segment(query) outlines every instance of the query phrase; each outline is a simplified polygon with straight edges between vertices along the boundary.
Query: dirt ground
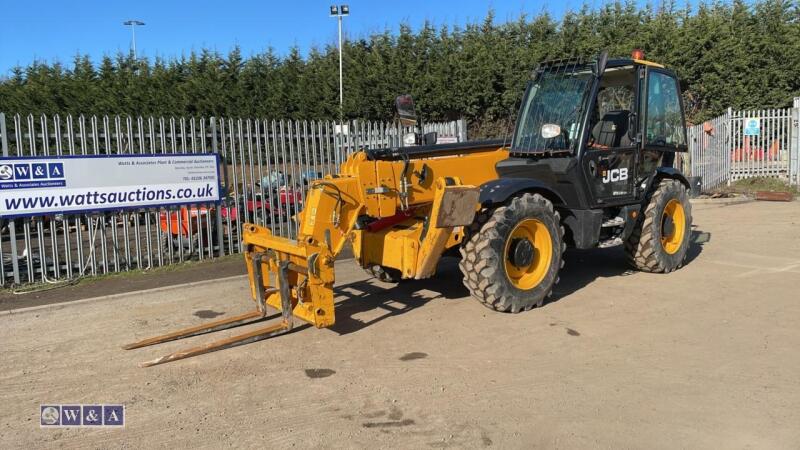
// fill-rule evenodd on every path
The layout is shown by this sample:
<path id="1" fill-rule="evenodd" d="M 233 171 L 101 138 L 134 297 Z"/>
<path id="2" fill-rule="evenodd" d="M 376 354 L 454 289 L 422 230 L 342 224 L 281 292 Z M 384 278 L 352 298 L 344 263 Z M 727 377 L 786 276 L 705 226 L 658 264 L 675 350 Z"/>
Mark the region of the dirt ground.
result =
<path id="1" fill-rule="evenodd" d="M 277 338 L 146 369 L 136 363 L 213 338 L 209 335 L 128 352 L 119 348 L 132 340 L 250 309 L 244 278 L 217 282 L 184 290 L 179 287 L 153 293 L 0 315 L 0 441 L 4 448 L 67 447 L 111 448 L 330 447 L 361 448 L 483 447 L 524 448 L 798 448 L 800 443 L 800 202 L 727 204 L 708 202 L 694 204 L 695 227 L 689 265 L 669 276 L 628 272 L 620 248 L 570 253 L 553 301 L 540 309 L 516 315 L 495 313 L 468 298 L 455 262 L 444 261 L 435 280 L 404 283 L 395 289 L 367 279 L 351 261 L 338 264 L 337 325 L 329 330 L 304 329 Z M 124 403 L 127 423 L 124 429 L 39 429 L 40 403 Z"/>

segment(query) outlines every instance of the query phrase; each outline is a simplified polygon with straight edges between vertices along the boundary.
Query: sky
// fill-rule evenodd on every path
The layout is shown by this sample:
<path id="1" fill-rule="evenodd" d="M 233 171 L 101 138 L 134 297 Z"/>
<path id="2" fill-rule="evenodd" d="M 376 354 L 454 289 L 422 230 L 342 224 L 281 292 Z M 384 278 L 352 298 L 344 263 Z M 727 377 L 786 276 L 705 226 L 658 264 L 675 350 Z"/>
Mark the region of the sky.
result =
<path id="1" fill-rule="evenodd" d="M 330 0 L 257 1 L 253 0 L 192 1 L 154 0 L 41 0 L 30 3 L 26 1 L 3 0 L 0 25 L 0 76 L 7 75 L 14 66 L 26 66 L 35 60 L 59 61 L 70 67 L 75 54 L 88 54 L 96 63 L 103 56 L 129 51 L 131 43 L 131 29 L 121 23 L 128 19 L 139 19 L 146 24 L 136 29 L 136 46 L 138 56 L 173 58 L 206 48 L 226 53 L 238 44 L 245 56 L 264 51 L 271 45 L 280 56 L 296 45 L 304 55 L 312 46 L 322 47 L 337 42 L 337 21 L 329 16 Z M 558 19 L 568 10 L 580 8 L 584 0 L 547 1 L 506 0 L 481 1 L 393 0 L 389 1 L 339 0 L 350 5 L 351 15 L 344 19 L 345 36 L 359 37 L 386 30 L 396 32 L 401 22 L 406 22 L 416 29 L 427 19 L 437 25 L 460 25 L 483 20 L 490 8 L 494 10 L 497 23 L 514 20 L 523 12 L 534 17 L 545 10 Z M 586 0 L 587 5 L 598 7 L 603 5 L 605 0 Z"/>

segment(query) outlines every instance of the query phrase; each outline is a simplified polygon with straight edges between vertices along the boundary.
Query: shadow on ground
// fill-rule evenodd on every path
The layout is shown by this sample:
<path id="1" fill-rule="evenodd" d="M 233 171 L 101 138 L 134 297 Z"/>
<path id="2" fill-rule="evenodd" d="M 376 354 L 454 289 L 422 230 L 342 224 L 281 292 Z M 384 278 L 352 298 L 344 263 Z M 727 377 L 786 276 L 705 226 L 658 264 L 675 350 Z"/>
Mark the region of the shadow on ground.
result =
<path id="1" fill-rule="evenodd" d="M 466 299 L 470 294 L 462 282 L 463 277 L 458 267 L 458 259 L 448 257 L 442 260 L 434 277 L 424 280 L 406 280 L 396 284 L 383 283 L 371 278 L 362 281 L 336 286 L 336 321 L 331 330 L 341 335 L 353 333 L 387 319 L 407 313 L 423 306 L 431 301 Z M 628 266 L 622 246 L 608 249 L 570 250 L 564 254 L 565 266 L 560 275 L 560 283 L 555 287 L 553 296 L 548 304 L 565 298 L 599 278 L 625 276 L 634 273 Z M 710 233 L 694 229 L 692 233 L 691 241 L 685 264 L 690 263 L 701 254 L 703 245 L 710 241 Z M 194 311 L 197 317 L 212 318 L 225 313 L 208 310 Z M 278 312 L 256 321 L 236 327 L 279 318 Z M 294 332 L 310 327 L 307 323 L 295 321 Z M 372 311 L 373 318 L 361 319 L 355 316 Z M 376 310 L 383 312 L 375 316 Z"/>
<path id="2" fill-rule="evenodd" d="M 627 264 L 623 245 L 605 249 L 567 250 L 564 255 L 565 265 L 560 274 L 560 281 L 553 290 L 553 296 L 549 303 L 557 301 L 585 287 L 597 279 L 630 275 L 637 272 Z M 711 240 L 711 233 L 698 230 L 694 225 L 684 265 L 688 265 L 701 254 L 703 245 Z"/>
<path id="3" fill-rule="evenodd" d="M 336 296 L 343 299 L 336 303 L 336 323 L 331 329 L 340 334 L 349 334 L 386 319 L 404 314 L 422 306 L 432 300 L 455 299 L 469 296 L 469 292 L 463 284 L 461 272 L 458 268 L 458 259 L 446 258 L 441 261 L 434 277 L 423 280 L 404 280 L 396 284 L 384 283 L 369 279 L 336 287 Z M 352 317 L 360 313 L 369 311 L 379 309 L 386 312 L 375 319 L 361 320 Z"/>
<path id="4" fill-rule="evenodd" d="M 336 305 L 336 323 L 331 329 L 340 334 L 352 333 L 389 318 L 401 315 L 423 306 L 431 300 L 452 299 L 461 299 L 470 295 L 462 282 L 463 277 L 458 267 L 458 260 L 451 258 L 444 258 L 440 264 L 435 277 L 425 280 L 406 280 L 395 285 L 380 282 L 370 279 L 336 287 L 336 295 L 339 300 Z M 561 271 L 559 284 L 554 288 L 553 295 L 548 304 L 558 301 L 583 288 L 599 278 L 626 276 L 636 272 L 627 265 L 623 246 L 606 249 L 569 250 L 564 254 L 565 266 Z M 689 264 L 701 254 L 703 245 L 711 240 L 711 233 L 693 229 L 685 264 Z M 382 310 L 384 313 L 372 319 L 360 320 L 353 316 L 376 309 Z"/>

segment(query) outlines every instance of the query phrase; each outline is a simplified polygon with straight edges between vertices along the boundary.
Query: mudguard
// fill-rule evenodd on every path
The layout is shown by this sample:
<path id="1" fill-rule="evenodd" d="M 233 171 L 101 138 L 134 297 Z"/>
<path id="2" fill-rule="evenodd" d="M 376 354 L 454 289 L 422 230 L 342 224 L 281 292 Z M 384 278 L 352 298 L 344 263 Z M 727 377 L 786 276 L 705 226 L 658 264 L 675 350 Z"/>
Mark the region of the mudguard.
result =
<path id="1" fill-rule="evenodd" d="M 545 184 L 535 179 L 527 178 L 501 178 L 484 183 L 480 187 L 480 192 L 479 201 L 482 207 L 487 207 L 505 202 L 515 194 L 521 192 L 535 192 L 539 193 L 552 202 L 556 206 L 561 206 L 565 204 L 562 198 Z"/>
<path id="2" fill-rule="evenodd" d="M 692 188 L 687 178 L 683 175 L 681 171 L 672 167 L 660 167 L 655 170 L 653 174 L 648 178 L 646 188 L 643 192 L 649 193 L 654 184 L 660 179 L 667 178 L 676 179 L 686 186 L 687 190 Z"/>

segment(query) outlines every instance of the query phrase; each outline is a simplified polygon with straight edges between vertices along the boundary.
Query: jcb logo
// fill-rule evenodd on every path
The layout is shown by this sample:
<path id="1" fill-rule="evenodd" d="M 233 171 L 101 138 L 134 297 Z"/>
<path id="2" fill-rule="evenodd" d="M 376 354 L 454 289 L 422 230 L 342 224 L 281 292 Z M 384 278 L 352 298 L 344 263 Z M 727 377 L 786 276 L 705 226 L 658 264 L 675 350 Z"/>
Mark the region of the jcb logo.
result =
<path id="1" fill-rule="evenodd" d="M 620 181 L 624 181 L 628 179 L 628 168 L 621 168 L 617 169 L 613 169 L 606 171 L 602 180 L 603 183 L 615 182 Z"/>

